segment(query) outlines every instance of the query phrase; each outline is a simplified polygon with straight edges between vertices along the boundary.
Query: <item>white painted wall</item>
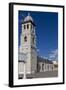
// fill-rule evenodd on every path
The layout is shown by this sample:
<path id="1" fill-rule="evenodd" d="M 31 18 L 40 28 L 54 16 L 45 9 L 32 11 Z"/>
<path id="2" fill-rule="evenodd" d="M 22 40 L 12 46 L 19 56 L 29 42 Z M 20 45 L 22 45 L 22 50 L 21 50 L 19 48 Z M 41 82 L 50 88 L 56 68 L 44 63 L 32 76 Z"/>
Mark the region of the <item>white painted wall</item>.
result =
<path id="1" fill-rule="evenodd" d="M 24 74 L 24 63 L 22 62 L 18 62 L 18 74 Z"/>

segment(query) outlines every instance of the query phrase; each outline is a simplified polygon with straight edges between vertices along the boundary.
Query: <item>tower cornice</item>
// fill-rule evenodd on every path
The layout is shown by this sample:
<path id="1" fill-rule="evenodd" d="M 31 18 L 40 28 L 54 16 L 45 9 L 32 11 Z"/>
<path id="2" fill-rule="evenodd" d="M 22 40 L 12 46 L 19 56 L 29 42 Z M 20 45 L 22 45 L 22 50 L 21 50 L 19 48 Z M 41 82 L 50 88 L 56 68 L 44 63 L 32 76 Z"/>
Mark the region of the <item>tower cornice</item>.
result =
<path id="1" fill-rule="evenodd" d="M 36 26 L 35 23 L 30 20 L 28 21 L 23 21 L 22 24 L 29 23 L 29 22 L 33 24 L 35 26 Z"/>

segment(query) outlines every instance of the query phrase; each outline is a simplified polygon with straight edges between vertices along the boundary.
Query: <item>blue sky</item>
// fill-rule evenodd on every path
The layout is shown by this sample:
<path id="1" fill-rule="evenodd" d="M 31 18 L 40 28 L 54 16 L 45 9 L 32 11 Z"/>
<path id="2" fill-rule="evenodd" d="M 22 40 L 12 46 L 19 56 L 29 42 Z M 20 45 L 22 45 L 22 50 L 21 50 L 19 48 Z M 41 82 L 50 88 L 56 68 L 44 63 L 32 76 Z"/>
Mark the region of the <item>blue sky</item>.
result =
<path id="1" fill-rule="evenodd" d="M 20 44 L 20 40 L 21 26 L 21 22 L 23 18 L 22 16 L 26 17 L 28 14 L 29 12 L 30 14 L 31 15 L 33 19 L 35 24 L 36 24 L 36 29 L 35 33 L 36 31 L 37 41 L 37 47 L 39 50 L 39 55 L 44 57 L 49 58 L 51 57 L 52 59 L 53 55 L 56 55 L 56 53 L 58 50 L 58 13 L 50 12 L 39 12 L 31 11 L 33 12 L 29 11 L 19 11 L 18 18 L 19 27 L 18 30 L 19 38 L 18 36 L 19 42 L 19 46 Z"/>

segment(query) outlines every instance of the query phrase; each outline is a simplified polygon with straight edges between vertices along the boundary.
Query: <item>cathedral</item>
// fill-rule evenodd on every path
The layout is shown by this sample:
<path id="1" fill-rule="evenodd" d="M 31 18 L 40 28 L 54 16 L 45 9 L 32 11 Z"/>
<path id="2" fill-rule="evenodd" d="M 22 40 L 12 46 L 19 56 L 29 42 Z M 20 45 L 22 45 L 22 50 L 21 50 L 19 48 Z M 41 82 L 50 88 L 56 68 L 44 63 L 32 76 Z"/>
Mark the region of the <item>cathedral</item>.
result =
<path id="1" fill-rule="evenodd" d="M 33 19 L 30 15 L 29 13 L 24 19 L 22 22 L 22 32 L 20 36 L 20 46 L 18 52 L 19 50 L 18 57 L 18 76 L 19 78 L 25 73 L 29 75 L 34 74 L 38 72 L 43 72 L 50 71 L 54 70 L 54 66 L 53 62 L 47 59 L 43 58 L 37 54 L 37 49 L 36 44 L 37 40 L 36 35 L 36 26 Z M 25 69 L 24 67 L 25 64 Z"/>

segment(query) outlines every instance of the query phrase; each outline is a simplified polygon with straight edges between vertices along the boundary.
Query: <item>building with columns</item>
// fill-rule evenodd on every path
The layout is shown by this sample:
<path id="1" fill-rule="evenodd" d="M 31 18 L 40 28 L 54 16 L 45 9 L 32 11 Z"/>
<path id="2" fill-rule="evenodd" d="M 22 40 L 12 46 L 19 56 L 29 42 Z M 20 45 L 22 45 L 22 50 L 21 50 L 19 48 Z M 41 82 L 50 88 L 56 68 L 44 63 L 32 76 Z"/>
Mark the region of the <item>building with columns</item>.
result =
<path id="1" fill-rule="evenodd" d="M 24 61 L 20 60 L 20 53 L 26 55 L 25 66 L 26 75 L 27 74 L 34 74 L 38 72 L 39 72 L 53 71 L 54 64 L 53 63 L 53 62 L 47 59 L 43 58 L 40 56 L 38 56 L 37 52 L 36 41 L 37 43 L 36 34 L 36 29 L 35 28 L 36 26 L 33 19 L 30 15 L 29 13 L 24 19 L 22 23 L 22 32 L 20 36 L 20 44 L 19 53 L 18 68 L 18 74 L 19 76 L 24 74 Z"/>

